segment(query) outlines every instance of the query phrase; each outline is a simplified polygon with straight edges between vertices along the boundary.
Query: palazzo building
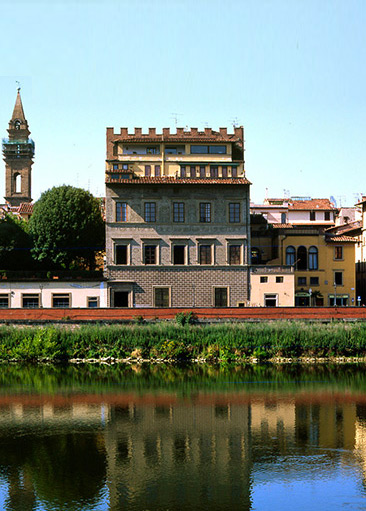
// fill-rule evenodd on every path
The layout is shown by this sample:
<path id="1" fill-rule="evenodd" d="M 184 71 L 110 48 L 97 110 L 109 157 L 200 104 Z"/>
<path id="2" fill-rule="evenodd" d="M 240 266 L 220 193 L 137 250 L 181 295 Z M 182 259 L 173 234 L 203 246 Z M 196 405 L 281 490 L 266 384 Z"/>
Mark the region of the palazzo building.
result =
<path id="1" fill-rule="evenodd" d="M 114 307 L 207 307 L 246 306 L 248 302 L 248 281 L 250 245 L 249 182 L 245 177 L 244 162 L 244 131 L 240 126 L 230 135 L 225 127 L 217 131 L 207 128 L 201 132 L 194 128 L 187 130 L 178 128 L 174 134 L 165 128 L 159 135 L 153 127 L 144 135 L 141 128 L 135 128 L 134 133 L 129 133 L 127 128 L 121 128 L 119 133 L 115 133 L 113 128 L 107 128 L 106 187 L 106 255 L 105 274 L 110 286 L 108 305 Z"/>

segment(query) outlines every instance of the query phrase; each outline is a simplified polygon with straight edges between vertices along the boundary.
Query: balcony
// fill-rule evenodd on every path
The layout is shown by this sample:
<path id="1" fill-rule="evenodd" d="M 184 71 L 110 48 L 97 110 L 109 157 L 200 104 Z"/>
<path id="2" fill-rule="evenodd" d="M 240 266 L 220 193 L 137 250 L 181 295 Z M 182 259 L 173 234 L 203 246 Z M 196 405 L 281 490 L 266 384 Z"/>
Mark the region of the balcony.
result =
<path id="1" fill-rule="evenodd" d="M 32 139 L 20 140 L 15 140 L 7 138 L 3 138 L 2 143 L 3 155 L 6 157 L 12 157 L 17 158 L 23 156 L 28 156 L 33 157 L 35 150 L 35 144 Z"/>

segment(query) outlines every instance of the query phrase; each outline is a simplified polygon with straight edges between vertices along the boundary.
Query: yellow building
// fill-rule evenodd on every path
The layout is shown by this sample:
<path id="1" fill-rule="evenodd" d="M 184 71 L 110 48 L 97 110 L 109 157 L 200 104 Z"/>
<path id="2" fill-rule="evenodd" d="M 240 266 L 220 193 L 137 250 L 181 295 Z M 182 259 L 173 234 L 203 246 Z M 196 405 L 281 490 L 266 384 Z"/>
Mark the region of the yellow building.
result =
<path id="1" fill-rule="evenodd" d="M 328 235 L 313 229 L 308 230 L 288 227 L 279 229 L 278 243 L 279 247 L 279 258 L 271 261 L 271 265 L 279 264 L 293 265 L 295 269 L 295 306 L 301 306 L 315 305 L 320 306 L 343 306 L 356 305 L 355 252 L 356 239 L 348 236 L 342 236 Z"/>

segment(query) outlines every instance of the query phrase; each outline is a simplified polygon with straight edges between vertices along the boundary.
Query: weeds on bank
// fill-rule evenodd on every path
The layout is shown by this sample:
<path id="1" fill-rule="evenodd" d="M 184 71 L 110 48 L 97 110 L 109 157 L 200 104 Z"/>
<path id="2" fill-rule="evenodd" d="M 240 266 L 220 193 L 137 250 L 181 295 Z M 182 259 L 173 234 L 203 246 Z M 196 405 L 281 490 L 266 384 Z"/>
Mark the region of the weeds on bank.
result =
<path id="1" fill-rule="evenodd" d="M 140 323 L 140 321 L 130 325 L 105 325 L 81 326 L 80 328 L 54 327 L 20 328 L 12 326 L 4 326 L 0 328 L 0 360 L 32 360 L 47 359 L 56 361 L 74 358 L 100 358 L 112 357 L 117 359 L 132 358 L 151 358 L 182 361 L 199 358 L 211 361 L 217 360 L 223 362 L 242 361 L 250 357 L 264 359 L 272 357 L 329 356 L 366 356 L 366 323 L 344 323 L 312 324 L 297 322 L 227 323 L 216 325 L 191 324 L 195 319 L 188 312 L 176 318 L 176 322 Z"/>

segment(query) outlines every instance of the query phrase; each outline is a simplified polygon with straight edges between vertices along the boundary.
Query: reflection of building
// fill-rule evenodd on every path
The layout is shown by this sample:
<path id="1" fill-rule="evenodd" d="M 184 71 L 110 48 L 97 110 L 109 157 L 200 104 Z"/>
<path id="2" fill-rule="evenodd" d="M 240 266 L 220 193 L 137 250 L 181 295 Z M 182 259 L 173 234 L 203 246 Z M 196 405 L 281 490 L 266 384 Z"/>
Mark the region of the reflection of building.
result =
<path id="1" fill-rule="evenodd" d="M 225 127 L 218 132 L 208 128 L 203 131 L 178 129 L 174 134 L 165 128 L 162 134 L 157 134 L 154 129 L 149 129 L 149 134 L 143 134 L 138 127 L 132 135 L 124 127 L 119 134 L 114 134 L 112 127 L 107 129 L 106 195 L 106 274 L 111 286 L 110 305 L 115 307 L 168 306 L 246 306 L 248 297 L 249 197 L 249 183 L 244 174 L 244 128 L 235 128 L 234 134 L 228 134 Z"/>

